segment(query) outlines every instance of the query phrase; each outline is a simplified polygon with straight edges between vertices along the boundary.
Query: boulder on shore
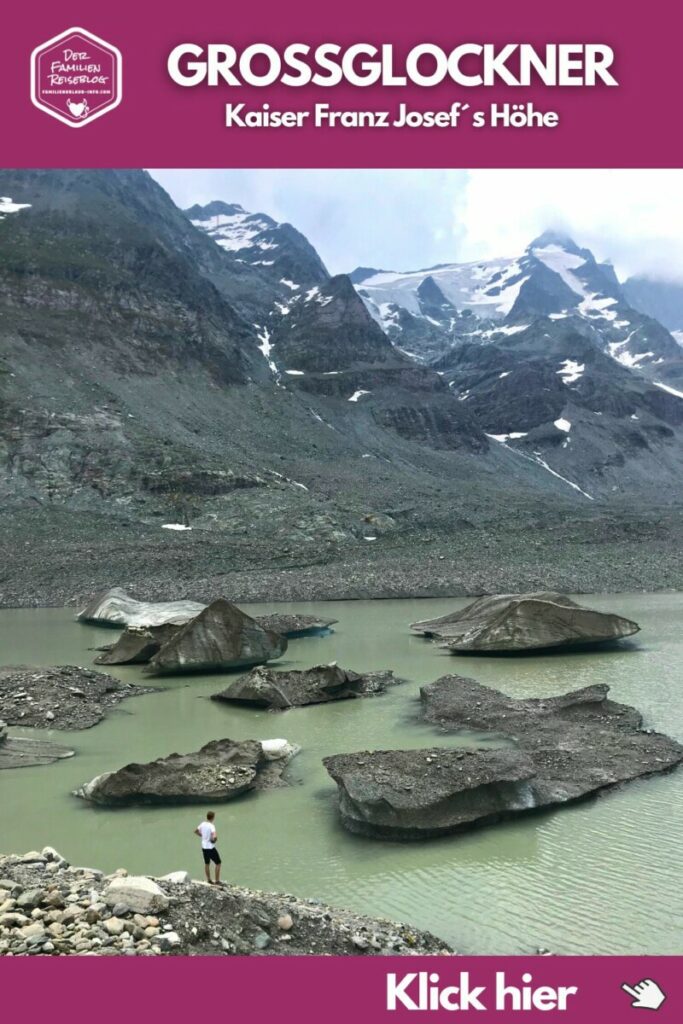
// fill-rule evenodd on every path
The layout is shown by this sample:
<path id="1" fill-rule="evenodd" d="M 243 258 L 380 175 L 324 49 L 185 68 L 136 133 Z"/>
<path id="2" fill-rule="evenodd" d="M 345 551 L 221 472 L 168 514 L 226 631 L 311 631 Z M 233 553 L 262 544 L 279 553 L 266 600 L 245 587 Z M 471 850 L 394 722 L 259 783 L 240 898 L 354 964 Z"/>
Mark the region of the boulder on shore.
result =
<path id="1" fill-rule="evenodd" d="M 198 615 L 175 632 L 149 661 L 147 671 L 157 674 L 228 670 L 261 664 L 281 656 L 287 648 L 287 640 L 279 634 L 262 628 L 257 622 L 225 599 L 218 599 L 201 611 Z"/>
<path id="2" fill-rule="evenodd" d="M 278 671 L 265 667 L 258 667 L 236 680 L 224 690 L 211 696 L 213 700 L 235 702 L 281 710 L 289 708 L 352 698 L 370 696 L 385 693 L 387 686 L 397 683 L 392 671 L 386 671 L 361 674 L 342 668 L 335 664 L 321 665 L 305 670 Z"/>
<path id="3" fill-rule="evenodd" d="M 169 908 L 170 900 L 162 888 L 153 880 L 145 876 L 126 876 L 113 877 L 102 892 L 102 897 L 106 906 L 113 907 L 121 905 L 127 907 L 130 912 L 145 915 L 163 913 Z"/>
<path id="4" fill-rule="evenodd" d="M 131 763 L 116 771 L 104 773 L 76 790 L 74 795 L 101 805 L 210 803 L 227 801 L 255 789 L 275 788 L 284 785 L 282 775 L 286 766 L 299 749 L 285 740 L 265 741 L 252 740 L 236 741 L 227 738 L 209 742 L 198 751 L 187 754 L 174 753 L 145 764 Z"/>
<path id="5" fill-rule="evenodd" d="M 103 719 L 107 710 L 128 697 L 153 692 L 153 687 L 141 687 L 122 682 L 107 674 L 75 666 L 34 667 L 30 666 L 6 666 L 0 668 L 0 717 L 10 725 L 55 729 L 81 729 L 93 726 Z"/>
<path id="6" fill-rule="evenodd" d="M 139 601 L 129 596 L 123 589 L 116 587 L 94 596 L 76 616 L 77 620 L 84 623 L 105 626 L 123 627 L 132 626 L 141 627 L 160 626 L 168 623 L 183 624 L 201 612 L 205 606 L 197 602 L 189 601 L 159 602 L 158 603 Z"/>
<path id="7" fill-rule="evenodd" d="M 467 750 L 440 748 L 424 751 L 382 751 L 347 754 L 324 759 L 325 766 L 338 785 L 341 820 L 350 830 L 379 838 L 418 839 L 483 824 L 546 807 L 562 805 L 638 777 L 668 771 L 683 762 L 683 746 L 667 736 L 643 729 L 641 715 L 635 708 L 608 700 L 608 686 L 596 685 L 554 697 L 517 699 L 460 676 L 446 676 L 420 689 L 424 717 L 449 732 L 482 732 L 515 746 Z"/>
<path id="8" fill-rule="evenodd" d="M 8 735 L 7 723 L 0 720 L 0 770 L 13 768 L 46 765 L 61 759 L 73 756 L 74 750 L 47 741 L 24 737 L 12 737 Z"/>
<path id="9" fill-rule="evenodd" d="M 627 637 L 639 632 L 639 626 L 634 622 L 618 615 L 585 608 L 564 595 L 550 591 L 517 595 L 502 595 L 480 598 L 459 611 L 434 619 L 413 623 L 410 628 L 414 632 L 443 641 L 441 645 L 454 652 L 481 653 L 514 652 L 549 648 L 599 644 Z"/>

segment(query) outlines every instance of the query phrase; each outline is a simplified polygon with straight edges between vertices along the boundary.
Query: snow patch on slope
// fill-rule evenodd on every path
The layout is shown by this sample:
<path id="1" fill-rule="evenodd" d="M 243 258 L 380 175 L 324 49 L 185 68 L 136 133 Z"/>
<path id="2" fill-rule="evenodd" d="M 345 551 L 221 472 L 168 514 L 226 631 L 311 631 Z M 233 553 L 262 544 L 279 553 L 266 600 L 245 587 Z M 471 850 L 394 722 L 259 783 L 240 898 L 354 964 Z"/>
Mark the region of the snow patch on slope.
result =
<path id="1" fill-rule="evenodd" d="M 22 204 L 14 203 L 10 197 L 0 197 L 0 220 L 5 219 L 5 215 L 18 212 L 23 209 L 30 208 L 31 204 Z"/>
<path id="2" fill-rule="evenodd" d="M 562 364 L 560 369 L 556 372 L 561 376 L 563 383 L 567 385 L 575 382 L 581 377 L 585 370 L 585 364 L 580 364 L 576 361 L 567 358 Z"/>
<path id="3" fill-rule="evenodd" d="M 573 271 L 585 265 L 586 261 L 584 257 L 568 252 L 558 244 L 553 243 L 542 248 L 535 248 L 531 251 L 535 257 L 552 271 L 560 276 L 567 286 L 578 295 L 585 297 L 587 293 L 582 283 Z"/>
<path id="4" fill-rule="evenodd" d="M 665 391 L 679 398 L 683 399 L 683 392 L 680 391 L 668 385 L 661 382 L 654 382 L 656 386 Z"/>
<path id="5" fill-rule="evenodd" d="M 240 206 L 234 206 L 235 212 L 230 214 L 220 214 L 203 219 L 192 220 L 193 224 L 207 233 L 223 248 L 228 251 L 235 252 L 255 247 L 264 251 L 278 247 L 275 243 L 263 241 L 256 241 L 259 235 L 277 225 L 245 211 Z"/>

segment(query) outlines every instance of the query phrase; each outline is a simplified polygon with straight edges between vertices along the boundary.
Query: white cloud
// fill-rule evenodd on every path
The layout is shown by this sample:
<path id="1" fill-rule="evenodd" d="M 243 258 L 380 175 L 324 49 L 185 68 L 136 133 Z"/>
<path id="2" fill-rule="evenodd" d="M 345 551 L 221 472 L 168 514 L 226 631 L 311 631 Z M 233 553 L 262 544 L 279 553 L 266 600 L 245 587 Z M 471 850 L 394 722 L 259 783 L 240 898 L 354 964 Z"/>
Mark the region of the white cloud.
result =
<path id="1" fill-rule="evenodd" d="M 151 172 L 182 208 L 216 199 L 239 203 L 251 212 L 265 212 L 277 220 L 290 222 L 307 236 L 332 273 L 349 272 L 359 265 L 400 270 L 419 268 L 453 260 L 463 228 L 452 219 L 454 198 L 466 183 L 466 172 L 453 170 L 242 170 L 156 170 Z"/>
<path id="2" fill-rule="evenodd" d="M 454 215 L 462 219 L 466 232 L 460 250 L 460 259 L 474 259 L 503 255 L 514 256 L 526 247 L 530 240 L 549 227 L 565 230 L 583 247 L 590 248 L 598 259 L 612 259 L 621 279 L 637 272 L 683 279 L 683 170 L 561 170 L 495 170 L 471 170 L 464 193 L 454 204 Z"/>
<path id="3" fill-rule="evenodd" d="M 636 272 L 683 280 L 683 171 L 679 170 L 381 170 L 236 170 L 165 170 L 152 172 L 181 207 L 217 199 L 241 203 L 246 209 L 291 222 L 306 235 L 333 273 L 348 271 L 359 265 L 398 270 L 419 269 L 439 263 L 518 255 L 533 238 L 549 227 L 563 229 L 600 259 L 612 259 L 621 279 Z"/>

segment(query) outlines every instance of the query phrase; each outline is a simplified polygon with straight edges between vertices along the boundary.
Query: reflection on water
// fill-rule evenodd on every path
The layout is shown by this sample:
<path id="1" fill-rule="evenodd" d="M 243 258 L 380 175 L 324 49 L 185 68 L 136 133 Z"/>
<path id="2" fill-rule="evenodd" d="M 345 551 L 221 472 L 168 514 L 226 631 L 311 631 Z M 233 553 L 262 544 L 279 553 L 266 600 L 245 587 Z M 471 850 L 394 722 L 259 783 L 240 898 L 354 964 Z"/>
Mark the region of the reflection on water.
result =
<path id="1" fill-rule="evenodd" d="M 640 781 L 587 803 L 425 843 L 382 843 L 346 833 L 336 819 L 335 788 L 320 763 L 325 755 L 364 749 L 478 743 L 478 737 L 448 737 L 419 719 L 418 686 L 449 672 L 472 676 L 516 696 L 542 696 L 597 683 L 608 683 L 615 698 L 640 707 L 647 724 L 683 740 L 683 647 L 679 626 L 683 605 L 682 595 L 623 595 L 584 602 L 635 618 L 644 627 L 635 644 L 604 652 L 550 653 L 515 659 L 453 656 L 407 631 L 408 622 L 438 616 L 465 603 L 452 600 L 349 602 L 276 606 L 278 610 L 328 614 L 340 620 L 329 636 L 294 640 L 278 666 L 298 668 L 335 660 L 352 670 L 392 669 L 407 681 L 382 697 L 275 713 L 213 702 L 206 698 L 227 684 L 223 676 L 195 676 L 160 682 L 161 692 L 126 701 L 94 730 L 49 735 L 76 749 L 78 756 L 51 766 L 0 772 L 0 850 L 21 852 L 50 843 L 75 863 L 158 874 L 183 868 L 202 874 L 194 830 L 204 807 L 95 808 L 71 796 L 70 791 L 100 772 L 178 751 L 190 751 L 213 739 L 286 737 L 304 748 L 291 767 L 292 788 L 251 795 L 216 808 L 225 876 L 241 884 L 319 898 L 363 912 L 402 919 L 435 932 L 466 953 L 519 953 L 541 946 L 563 953 L 683 954 L 683 904 L 679 883 L 683 844 L 683 771 Z M 5 664 L 91 664 L 96 646 L 113 641 L 111 630 L 77 625 L 65 610 L 0 611 L 0 661 Z M 109 669 L 126 681 L 143 678 L 139 666 Z M 274 606 L 257 605 L 255 614 L 272 610 Z"/>

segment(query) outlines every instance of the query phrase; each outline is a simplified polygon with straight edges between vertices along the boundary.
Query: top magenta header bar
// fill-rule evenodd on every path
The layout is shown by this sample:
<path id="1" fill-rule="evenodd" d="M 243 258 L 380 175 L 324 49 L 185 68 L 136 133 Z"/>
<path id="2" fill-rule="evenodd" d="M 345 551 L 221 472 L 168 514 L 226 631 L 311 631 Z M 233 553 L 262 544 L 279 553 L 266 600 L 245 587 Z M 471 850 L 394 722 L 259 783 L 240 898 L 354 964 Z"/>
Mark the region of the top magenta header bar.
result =
<path id="1" fill-rule="evenodd" d="M 563 6 L 530 0 L 521 4 L 492 0 L 485 5 L 425 1 L 408 9 L 398 3 L 352 0 L 329 6 L 307 0 L 291 6 L 268 1 L 248 7 L 171 0 L 155 4 L 118 0 L 117 5 L 38 1 L 7 12 L 0 41 L 3 166 L 30 167 L 683 167 L 683 138 L 677 126 L 681 13 L 671 4 L 653 0 L 634 17 L 616 0 L 578 0 Z"/>

